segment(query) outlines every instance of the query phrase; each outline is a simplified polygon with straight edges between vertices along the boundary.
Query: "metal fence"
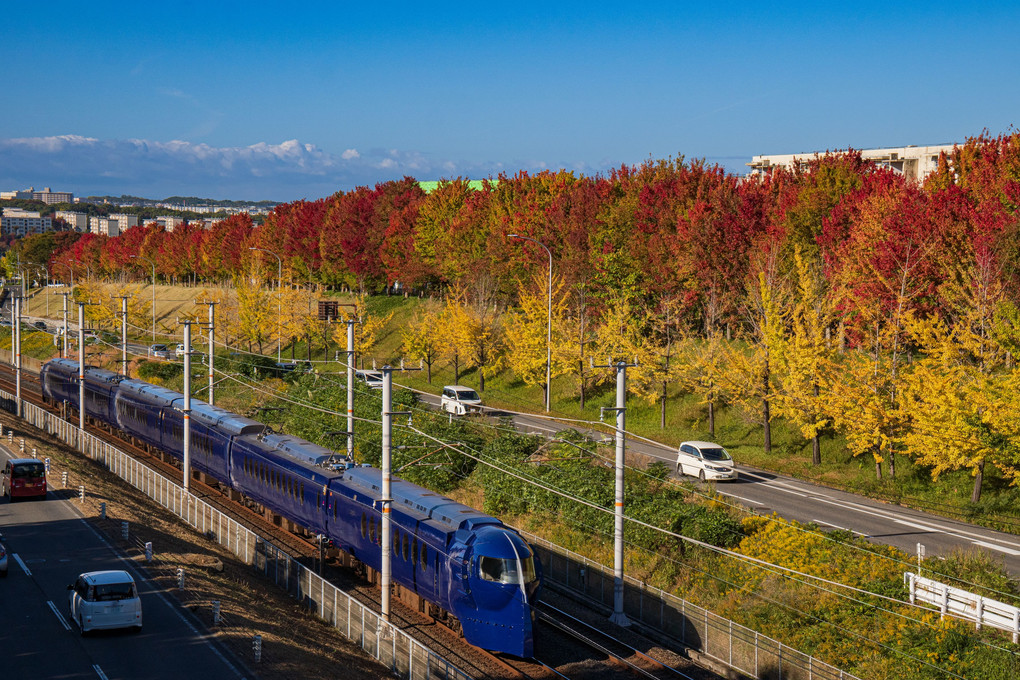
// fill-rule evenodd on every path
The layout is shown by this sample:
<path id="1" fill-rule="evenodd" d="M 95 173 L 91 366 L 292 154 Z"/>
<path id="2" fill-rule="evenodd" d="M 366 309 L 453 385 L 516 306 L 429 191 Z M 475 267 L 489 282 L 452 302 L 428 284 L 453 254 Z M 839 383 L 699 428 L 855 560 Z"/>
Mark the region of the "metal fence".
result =
<path id="1" fill-rule="evenodd" d="M 399 677 L 409 680 L 469 680 L 470 676 L 381 618 L 379 614 L 363 605 L 289 556 L 280 548 L 200 499 L 183 493 L 183 489 L 173 481 L 110 444 L 79 430 L 77 426 L 33 405 L 24 403 L 22 417 L 26 422 L 59 439 L 101 464 L 212 540 L 217 542 L 282 588 Z M 14 396 L 0 390 L 0 408 L 14 412 Z"/>
<path id="2" fill-rule="evenodd" d="M 689 602 L 632 578 L 624 577 L 624 612 L 629 619 L 637 622 L 677 643 L 697 651 L 750 677 L 765 680 L 859 680 L 859 678 Z M 560 587 L 611 609 L 614 605 L 614 578 L 613 569 L 530 534 L 525 534 L 537 552 L 542 564 L 544 578 Z"/>
<path id="3" fill-rule="evenodd" d="M 904 572 L 904 580 L 909 586 L 910 600 L 912 604 L 918 601 L 938 607 L 941 616 L 951 615 L 974 622 L 978 630 L 985 625 L 1012 632 L 1013 645 L 1020 642 L 1020 608 L 939 582 L 910 572 Z"/>

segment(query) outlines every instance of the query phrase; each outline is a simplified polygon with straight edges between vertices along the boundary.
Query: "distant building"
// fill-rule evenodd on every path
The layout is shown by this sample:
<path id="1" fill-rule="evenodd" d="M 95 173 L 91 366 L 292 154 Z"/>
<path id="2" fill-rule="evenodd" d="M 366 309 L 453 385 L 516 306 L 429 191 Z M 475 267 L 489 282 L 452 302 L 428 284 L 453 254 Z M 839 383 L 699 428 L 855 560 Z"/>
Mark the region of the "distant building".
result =
<path id="1" fill-rule="evenodd" d="M 864 149 L 860 151 L 862 158 L 890 168 L 909 179 L 921 181 L 937 169 L 940 153 L 951 153 L 956 145 L 911 146 L 892 148 Z M 825 152 L 810 152 L 797 154 L 761 155 L 752 157 L 752 161 L 747 164 L 751 169 L 750 175 L 767 173 L 778 167 L 789 169 L 806 167 L 811 160 L 825 155 Z"/>
<path id="2" fill-rule="evenodd" d="M 183 226 L 186 222 L 185 218 L 170 216 L 157 216 L 154 221 L 161 226 L 168 232 L 173 232 L 176 227 Z"/>
<path id="3" fill-rule="evenodd" d="M 56 211 L 55 217 L 63 220 L 68 224 L 71 230 L 78 232 L 87 232 L 89 228 L 88 218 L 88 214 L 69 211 Z"/>
<path id="4" fill-rule="evenodd" d="M 52 219 L 48 217 L 42 217 L 40 213 L 16 208 L 4 208 L 0 223 L 0 236 L 22 238 L 31 234 L 38 234 L 52 230 Z"/>
<path id="5" fill-rule="evenodd" d="M 120 233 L 120 228 L 118 220 L 114 218 L 97 216 L 91 216 L 88 221 L 89 226 L 88 231 L 94 234 L 109 236 L 118 236 Z"/>
<path id="6" fill-rule="evenodd" d="M 69 203 L 73 202 L 73 193 L 69 192 L 53 192 L 50 187 L 46 187 L 41 191 L 35 191 L 34 187 L 31 187 L 26 190 L 14 191 L 0 192 L 0 199 L 38 200 L 50 205 L 65 202 Z"/>

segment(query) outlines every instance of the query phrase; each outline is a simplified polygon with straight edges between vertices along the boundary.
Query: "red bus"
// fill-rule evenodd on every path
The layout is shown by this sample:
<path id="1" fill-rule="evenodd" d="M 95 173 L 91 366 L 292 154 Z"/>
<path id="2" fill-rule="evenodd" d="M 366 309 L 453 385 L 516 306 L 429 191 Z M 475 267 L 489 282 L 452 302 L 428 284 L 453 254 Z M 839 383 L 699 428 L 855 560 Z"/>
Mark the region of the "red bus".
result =
<path id="1" fill-rule="evenodd" d="M 9 496 L 12 502 L 19 498 L 46 497 L 47 487 L 44 463 L 37 459 L 13 459 L 7 461 L 0 475 L 0 495 Z"/>

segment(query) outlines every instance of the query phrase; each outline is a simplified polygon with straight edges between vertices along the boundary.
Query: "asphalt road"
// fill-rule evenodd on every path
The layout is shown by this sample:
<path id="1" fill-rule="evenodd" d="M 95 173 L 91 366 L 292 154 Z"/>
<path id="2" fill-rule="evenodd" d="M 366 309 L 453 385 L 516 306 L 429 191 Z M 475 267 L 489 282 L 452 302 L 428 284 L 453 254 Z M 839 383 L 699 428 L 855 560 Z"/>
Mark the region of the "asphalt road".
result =
<path id="1" fill-rule="evenodd" d="M 212 643 L 175 601 L 153 586 L 98 533 L 82 519 L 64 490 L 56 491 L 51 485 L 46 500 L 21 501 L 12 504 L 7 498 L 0 500 L 0 527 L 9 556 L 9 577 L 0 580 L 0 677 L 13 680 L 41 678 L 131 680 L 176 680 L 183 677 L 235 679 L 244 677 L 244 670 L 233 663 L 219 646 Z M 143 629 L 139 634 L 126 631 L 96 631 L 83 638 L 68 616 L 67 586 L 83 571 L 121 568 L 132 573 L 139 585 L 143 607 Z M 0 464 L 12 456 L 6 447 L 0 447 Z"/>

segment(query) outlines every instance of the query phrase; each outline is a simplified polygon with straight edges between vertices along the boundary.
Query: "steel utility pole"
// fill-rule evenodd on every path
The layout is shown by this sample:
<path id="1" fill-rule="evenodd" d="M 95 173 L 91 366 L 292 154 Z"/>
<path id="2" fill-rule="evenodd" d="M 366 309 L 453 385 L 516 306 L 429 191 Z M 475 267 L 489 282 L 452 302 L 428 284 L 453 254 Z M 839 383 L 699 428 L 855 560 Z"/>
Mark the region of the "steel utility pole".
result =
<path id="1" fill-rule="evenodd" d="M 121 359 L 123 375 L 128 376 L 127 365 L 128 361 L 127 356 L 127 306 L 128 296 L 119 296 L 122 301 L 121 309 L 122 325 L 121 331 L 122 331 L 121 345 L 122 353 L 122 359 Z"/>
<path id="2" fill-rule="evenodd" d="M 183 489 L 185 496 L 189 495 L 191 468 L 190 454 L 191 434 L 190 422 L 191 402 L 191 321 L 184 321 L 184 388 L 183 417 Z"/>
<path id="3" fill-rule="evenodd" d="M 347 431 L 348 435 L 347 440 L 347 454 L 353 461 L 354 420 L 353 419 L 353 390 L 355 358 L 354 347 L 354 324 L 358 322 L 352 317 L 347 320 Z"/>
<path id="4" fill-rule="evenodd" d="M 381 483 L 382 527 L 381 546 L 382 550 L 381 589 L 382 594 L 381 605 L 382 618 L 389 623 L 390 610 L 392 526 L 391 517 L 392 494 L 391 489 L 392 415 L 411 415 L 410 411 L 392 412 L 392 371 L 417 370 L 421 369 L 406 369 L 402 367 L 395 369 L 387 365 L 382 368 L 383 377 L 382 402 L 382 458 Z"/>
<path id="5" fill-rule="evenodd" d="M 79 428 L 83 435 L 85 430 L 85 387 L 84 376 L 85 372 L 84 363 L 84 335 L 85 331 L 84 316 L 84 308 L 87 303 L 79 302 L 79 373 Z"/>
<path id="6" fill-rule="evenodd" d="M 69 344 L 68 335 L 68 296 L 74 294 L 69 291 L 64 291 L 59 294 L 63 296 L 63 333 L 62 358 L 66 358 L 68 355 Z"/>
<path id="7" fill-rule="evenodd" d="M 208 336 L 208 401 L 209 405 L 214 405 L 214 332 L 215 326 L 214 322 L 215 318 L 214 313 L 216 302 L 206 302 L 209 307 Z"/>
<path id="8" fill-rule="evenodd" d="M 624 480 L 625 446 L 626 378 L 626 368 L 637 366 L 636 360 L 633 364 L 627 364 L 624 360 L 614 363 L 610 362 L 606 365 L 592 367 L 616 369 L 616 384 L 617 388 L 615 408 L 602 407 L 601 411 L 616 411 L 615 456 L 614 568 L 614 610 L 610 618 L 611 623 L 626 627 L 631 624 L 624 611 Z"/>
<path id="9" fill-rule="evenodd" d="M 22 417 L 21 378 L 21 370 L 22 366 L 21 355 L 21 298 L 17 297 L 13 297 L 12 302 L 16 320 L 13 326 L 13 335 L 15 363 L 16 383 L 16 413 L 18 417 Z"/>

